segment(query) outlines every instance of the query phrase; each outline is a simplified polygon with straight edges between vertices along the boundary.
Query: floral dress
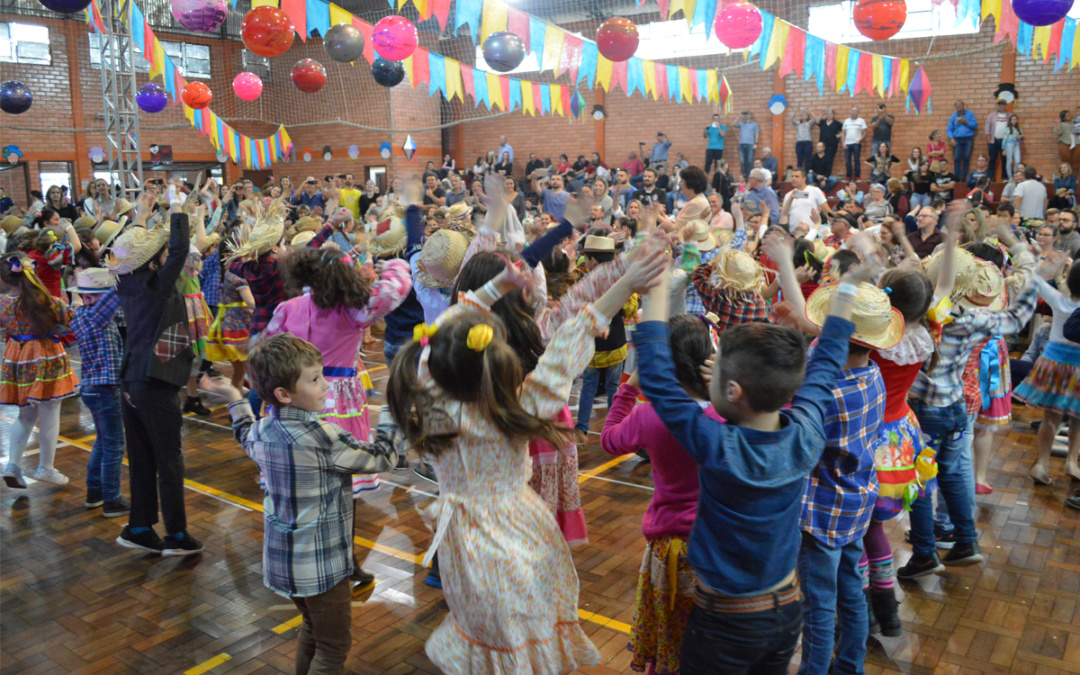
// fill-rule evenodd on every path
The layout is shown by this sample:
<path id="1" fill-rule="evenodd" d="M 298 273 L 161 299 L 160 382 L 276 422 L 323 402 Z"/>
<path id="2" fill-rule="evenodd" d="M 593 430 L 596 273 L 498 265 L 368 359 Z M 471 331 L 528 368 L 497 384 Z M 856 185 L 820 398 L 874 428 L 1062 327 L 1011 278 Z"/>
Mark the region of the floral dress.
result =
<path id="1" fill-rule="evenodd" d="M 74 315 L 72 309 L 56 297 L 52 299 L 53 308 L 60 320 L 51 336 L 37 336 L 28 318 L 18 307 L 19 296 L 1 296 L 0 301 L 0 327 L 6 331 L 7 339 L 0 378 L 0 404 L 24 406 L 40 402 L 66 398 L 73 395 L 79 382 L 71 367 L 69 359 L 60 338 L 70 334 L 68 327 Z"/>
<path id="2" fill-rule="evenodd" d="M 247 357 L 247 345 L 249 338 L 249 329 L 253 312 L 240 297 L 240 290 L 248 287 L 248 281 L 230 272 L 226 272 L 221 290 L 220 302 L 215 319 L 209 330 L 206 347 L 206 357 L 212 361 L 245 361 Z"/>
<path id="3" fill-rule="evenodd" d="M 196 359 L 206 356 L 206 341 L 209 334 L 211 317 L 210 312 L 203 295 L 197 269 L 198 261 L 202 258 L 196 253 L 191 253 L 177 283 L 180 292 L 184 298 L 186 308 L 189 334 Z"/>
<path id="4" fill-rule="evenodd" d="M 475 406 L 434 391 L 448 416 L 456 421 L 460 432 L 455 449 L 431 458 L 439 478 L 440 497 L 425 513 L 437 524 L 435 537 L 424 564 L 438 551 L 444 593 L 450 612 L 426 643 L 426 654 L 447 675 L 479 675 L 509 673 L 556 674 L 599 663 L 600 654 L 581 628 L 577 614 L 579 583 L 570 550 L 546 504 L 528 484 L 532 465 L 524 441 L 508 439 Z M 552 419 L 565 407 L 574 377 L 591 361 L 595 334 L 605 326 L 588 306 L 560 326 L 537 365 L 521 385 L 520 403 L 527 412 L 544 419 Z M 489 310 L 470 292 L 438 319 L 442 323 L 464 313 Z M 431 350 L 425 348 L 420 359 L 420 381 L 437 391 L 426 365 Z"/>

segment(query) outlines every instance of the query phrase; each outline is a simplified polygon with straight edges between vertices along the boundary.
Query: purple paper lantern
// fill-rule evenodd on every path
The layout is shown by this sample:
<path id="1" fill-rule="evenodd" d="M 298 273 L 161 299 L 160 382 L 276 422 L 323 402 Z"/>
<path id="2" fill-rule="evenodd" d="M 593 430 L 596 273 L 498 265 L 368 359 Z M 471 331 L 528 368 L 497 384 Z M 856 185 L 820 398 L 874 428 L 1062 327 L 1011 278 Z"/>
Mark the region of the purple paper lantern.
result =
<path id="1" fill-rule="evenodd" d="M 1051 25 L 1065 18 L 1073 5 L 1073 0 L 1012 0 L 1012 5 L 1015 15 L 1021 20 L 1033 26 L 1046 26 Z"/>
<path id="2" fill-rule="evenodd" d="M 136 94 L 136 102 L 139 108 L 147 113 L 157 113 L 163 110 L 168 104 L 168 98 L 164 89 L 160 86 L 154 83 L 150 83 L 140 87 Z"/>
<path id="3" fill-rule="evenodd" d="M 171 7 L 173 16 L 182 27 L 193 32 L 211 32 L 217 30 L 225 20 L 227 13 L 227 0 L 172 0 Z"/>
<path id="4" fill-rule="evenodd" d="M 48 9 L 55 12 L 65 14 L 70 14 L 84 10 L 91 4 L 91 0 L 39 0 L 42 5 Z"/>

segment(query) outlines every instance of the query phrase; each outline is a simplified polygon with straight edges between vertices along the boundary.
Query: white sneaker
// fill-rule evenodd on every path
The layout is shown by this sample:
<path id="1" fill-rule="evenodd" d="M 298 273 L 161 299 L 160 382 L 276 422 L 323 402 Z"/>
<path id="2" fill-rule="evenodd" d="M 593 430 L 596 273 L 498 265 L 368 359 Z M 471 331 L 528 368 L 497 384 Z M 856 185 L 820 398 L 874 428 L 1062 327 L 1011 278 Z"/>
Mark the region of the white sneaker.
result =
<path id="1" fill-rule="evenodd" d="M 69 481 L 68 477 L 53 468 L 47 468 L 39 466 L 32 477 L 38 481 L 50 483 L 58 485 L 66 485 Z"/>
<path id="2" fill-rule="evenodd" d="M 8 463 L 3 473 L 3 480 L 8 487 L 18 489 L 26 489 L 27 485 L 23 477 L 23 473 L 19 465 L 12 463 Z"/>

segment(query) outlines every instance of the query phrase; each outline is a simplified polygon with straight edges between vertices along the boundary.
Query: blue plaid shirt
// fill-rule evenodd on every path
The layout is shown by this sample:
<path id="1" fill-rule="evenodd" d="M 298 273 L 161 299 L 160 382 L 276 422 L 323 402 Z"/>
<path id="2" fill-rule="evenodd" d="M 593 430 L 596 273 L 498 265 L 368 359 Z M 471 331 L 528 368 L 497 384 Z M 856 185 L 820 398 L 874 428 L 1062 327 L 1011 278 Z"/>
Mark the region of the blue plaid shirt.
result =
<path id="1" fill-rule="evenodd" d="M 361 442 L 337 425 L 319 420 L 318 415 L 293 407 L 270 407 L 268 416 L 256 421 L 246 399 L 229 404 L 234 435 L 248 456 L 256 462 L 265 479 L 263 568 L 264 582 L 269 589 L 288 597 L 308 597 L 325 593 L 349 576 L 353 568 L 353 518 L 351 476 L 355 473 L 376 473 L 390 469 L 398 460 L 393 440 L 395 431 L 387 412 L 381 413 L 374 443 Z"/>
<path id="2" fill-rule="evenodd" d="M 842 370 L 833 388 L 833 398 L 826 407 L 824 427 L 826 442 L 825 451 L 815 469 L 806 477 L 800 519 L 800 528 L 831 548 L 838 548 L 863 537 L 873 512 L 879 488 L 874 462 L 876 447 L 885 440 L 879 433 L 885 407 L 885 385 L 878 366 L 873 363 L 866 367 Z"/>
<path id="3" fill-rule="evenodd" d="M 214 307 L 220 304 L 222 281 L 220 250 L 216 250 L 203 260 L 203 265 L 199 277 L 204 298 L 208 306 Z"/>
<path id="4" fill-rule="evenodd" d="M 105 294 L 93 304 L 74 307 L 74 316 L 70 328 L 77 338 L 81 361 L 80 382 L 84 386 L 119 385 L 123 350 L 123 343 L 118 329 L 115 315 L 119 307 L 119 295 L 113 290 Z"/>

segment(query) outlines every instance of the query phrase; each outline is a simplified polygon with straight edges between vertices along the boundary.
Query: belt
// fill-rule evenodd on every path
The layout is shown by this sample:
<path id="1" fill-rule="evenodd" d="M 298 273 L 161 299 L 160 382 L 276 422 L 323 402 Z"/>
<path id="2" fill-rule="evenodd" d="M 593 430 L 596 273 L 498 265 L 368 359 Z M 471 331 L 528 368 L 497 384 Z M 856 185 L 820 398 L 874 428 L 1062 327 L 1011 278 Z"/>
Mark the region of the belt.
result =
<path id="1" fill-rule="evenodd" d="M 18 342 L 25 342 L 37 340 L 50 340 L 57 343 L 61 342 L 61 338 L 56 336 L 18 335 L 9 335 L 8 339 Z"/>
<path id="2" fill-rule="evenodd" d="M 324 377 L 331 377 L 348 378 L 355 377 L 358 372 L 356 368 L 340 367 L 334 367 L 324 366 L 322 370 Z"/>
<path id="3" fill-rule="evenodd" d="M 733 597 L 719 594 L 698 584 L 694 597 L 695 605 L 706 611 L 722 614 L 744 614 L 755 613 L 779 607 L 800 601 L 801 595 L 798 577 L 788 585 L 774 591 L 748 597 Z"/>

